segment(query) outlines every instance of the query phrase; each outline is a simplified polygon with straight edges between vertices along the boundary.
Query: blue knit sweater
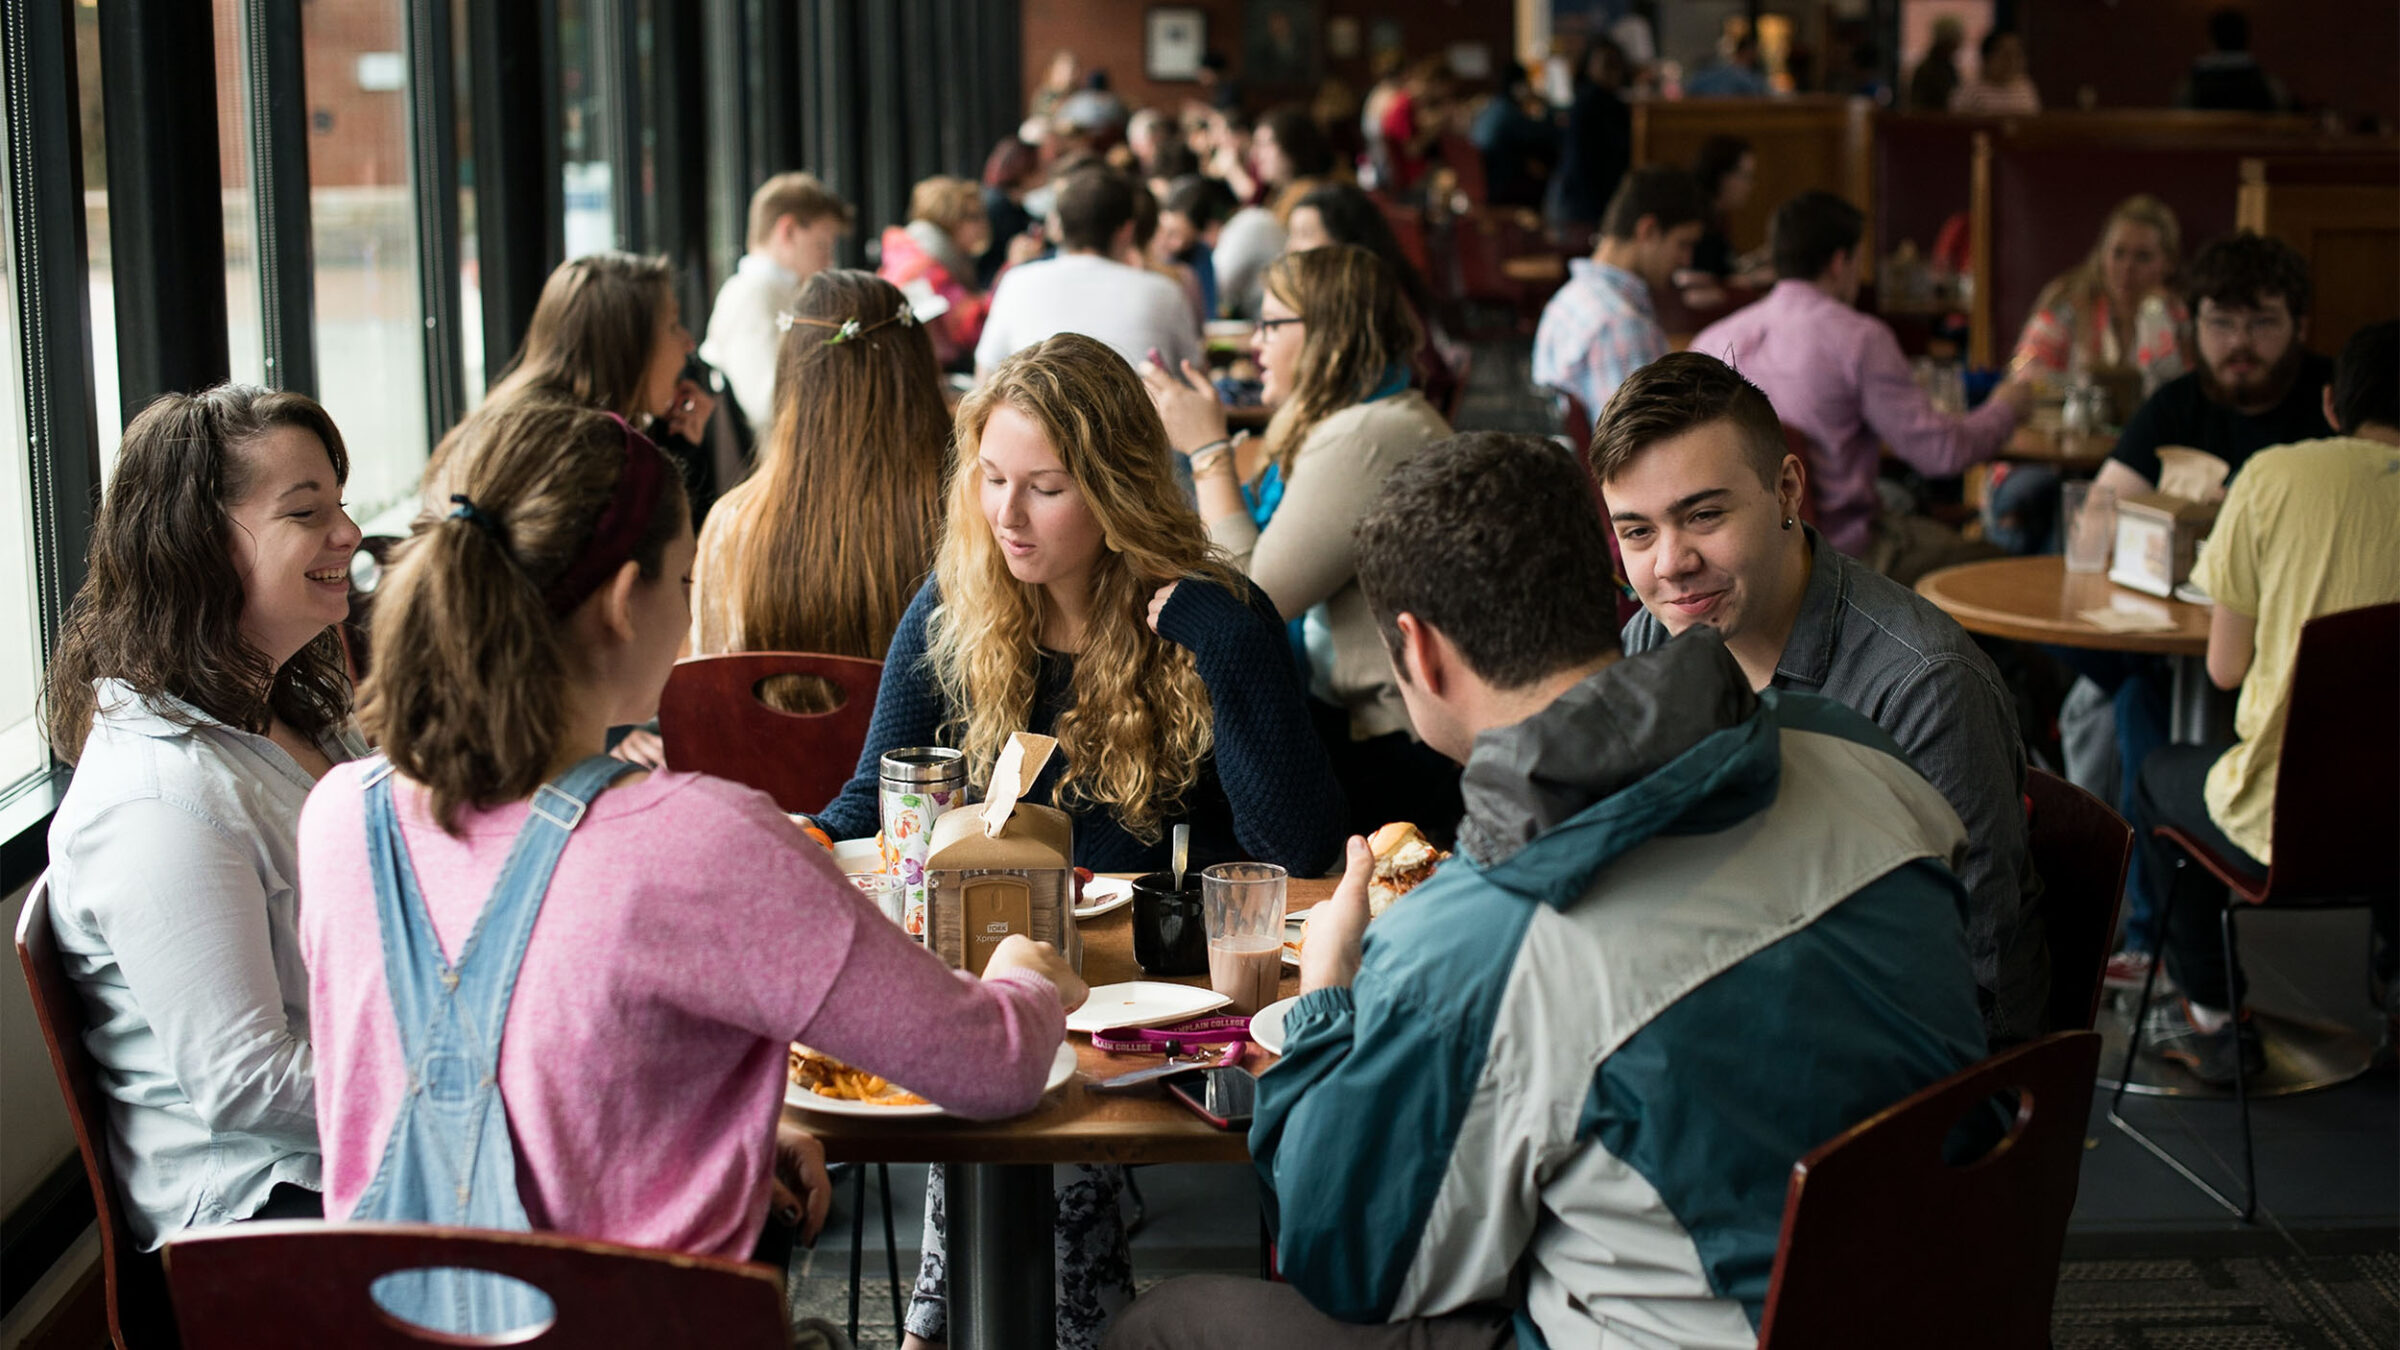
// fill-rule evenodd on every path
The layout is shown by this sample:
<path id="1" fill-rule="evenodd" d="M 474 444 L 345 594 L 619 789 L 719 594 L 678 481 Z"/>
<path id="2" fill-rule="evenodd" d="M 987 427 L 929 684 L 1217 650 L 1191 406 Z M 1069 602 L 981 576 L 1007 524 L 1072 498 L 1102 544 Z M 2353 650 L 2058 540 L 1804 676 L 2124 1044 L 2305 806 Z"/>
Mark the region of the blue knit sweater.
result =
<path id="1" fill-rule="evenodd" d="M 1214 748 L 1180 807 L 1162 822 L 1191 824 L 1191 867 L 1242 858 L 1277 863 L 1296 876 L 1318 876 L 1339 862 L 1346 811 L 1344 796 L 1308 716 L 1283 625 L 1266 594 L 1249 584 L 1248 603 L 1216 584 L 1188 580 L 1179 586 L 1160 616 L 1159 635 L 1190 649 L 1213 706 Z M 929 578 L 903 616 L 889 650 L 866 744 L 850 783 L 815 819 L 836 838 L 867 837 L 879 829 L 879 760 L 888 749 L 949 743 L 941 732 L 954 713 L 933 678 L 926 654 L 928 621 L 941 602 L 935 583 Z M 1148 872 L 1170 865 L 1166 832 L 1148 843 L 1132 834 L 1106 809 L 1089 806 L 1073 810 L 1076 864 L 1096 871 Z M 1072 700 L 1073 656 L 1044 650 L 1027 731 L 1048 735 Z M 1023 800 L 1051 805 L 1064 760 L 1055 756 Z"/>

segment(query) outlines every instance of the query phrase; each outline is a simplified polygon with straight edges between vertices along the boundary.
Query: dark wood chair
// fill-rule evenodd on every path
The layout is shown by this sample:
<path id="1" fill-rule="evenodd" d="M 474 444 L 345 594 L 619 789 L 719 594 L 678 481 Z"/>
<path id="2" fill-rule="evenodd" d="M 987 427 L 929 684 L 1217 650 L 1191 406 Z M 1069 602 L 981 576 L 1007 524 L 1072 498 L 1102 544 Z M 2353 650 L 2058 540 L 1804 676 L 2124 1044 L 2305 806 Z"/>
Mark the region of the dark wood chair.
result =
<path id="1" fill-rule="evenodd" d="M 2038 1350 L 2047 1345 L 2060 1256 L 2076 1190 L 2101 1038 L 2093 1032 L 2063 1032 L 2012 1049 L 1945 1079 L 1849 1129 L 1807 1155 L 1794 1168 L 1759 1339 L 1760 1350 L 1839 1346 L 1857 1350 L 1933 1346 L 1953 1350 Z M 2018 1102 L 2004 1138 L 1964 1164 L 1945 1160 L 1954 1129 L 1998 1095 L 2014 1092 Z"/>
<path id="2" fill-rule="evenodd" d="M 2026 792 L 2030 804 L 2029 843 L 2033 864 L 2042 882 L 2041 916 L 2050 958 L 2050 991 L 2042 1026 L 2044 1032 L 2092 1029 L 2103 992 L 2102 975 L 2111 947 L 2133 841 L 2132 828 L 2103 801 L 2059 777 L 2038 768 L 2027 769 Z"/>
<path id="3" fill-rule="evenodd" d="M 22 909 L 15 933 L 16 950 L 30 989 L 35 1016 L 57 1077 L 97 1211 L 110 1333 L 117 1350 L 148 1350 L 179 1345 L 158 1255 L 141 1251 L 132 1235 L 108 1147 L 109 1116 L 95 1066 L 83 1044 L 88 1014 L 60 959 L 51 922 L 46 875 L 35 882 Z"/>
<path id="4" fill-rule="evenodd" d="M 727 778 L 768 792 L 786 812 L 803 813 L 822 809 L 850 779 L 865 743 L 880 682 L 881 662 L 859 658 L 784 652 L 754 652 L 696 657 L 678 662 L 661 697 L 659 721 L 669 767 Z M 814 676 L 838 687 L 844 701 L 830 712 L 786 713 L 761 701 L 760 685 L 783 676 Z"/>
<path id="5" fill-rule="evenodd" d="M 784 1350 L 791 1343 L 781 1273 L 767 1265 L 635 1248 L 547 1233 L 496 1232 L 428 1225 L 258 1222 L 195 1232 L 168 1242 L 164 1262 L 189 1350 L 312 1350 L 332 1346 L 385 1350 L 432 1346 L 574 1347 L 582 1350 Z M 403 1323 L 374 1303 L 370 1287 L 385 1274 L 432 1266 L 499 1272 L 542 1289 L 555 1306 L 553 1320 L 539 1330 L 468 1338 Z"/>
<path id="6" fill-rule="evenodd" d="M 2322 616 L 2305 623 L 2295 662 L 2273 800 L 2270 867 L 2263 876 L 2246 871 L 2179 828 L 2159 827 L 2154 835 L 2176 845 L 2178 875 L 2159 908 L 2152 949 L 2159 952 L 2188 863 L 2197 863 L 2232 891 L 2220 919 L 2228 983 L 2237 989 L 2238 915 L 2245 910 L 2356 908 L 2400 904 L 2400 859 L 2388 845 L 2400 806 L 2400 701 L 2400 604 L 2385 604 Z M 2243 1200 L 2233 1202 L 2119 1114 L 2162 962 L 2154 962 L 2137 1002 L 2126 1054 L 2109 1112 L 2111 1122 L 2247 1224 L 2255 1215 L 2257 1194 L 2247 1075 L 2237 1054 L 2235 1084 L 2243 1141 Z"/>

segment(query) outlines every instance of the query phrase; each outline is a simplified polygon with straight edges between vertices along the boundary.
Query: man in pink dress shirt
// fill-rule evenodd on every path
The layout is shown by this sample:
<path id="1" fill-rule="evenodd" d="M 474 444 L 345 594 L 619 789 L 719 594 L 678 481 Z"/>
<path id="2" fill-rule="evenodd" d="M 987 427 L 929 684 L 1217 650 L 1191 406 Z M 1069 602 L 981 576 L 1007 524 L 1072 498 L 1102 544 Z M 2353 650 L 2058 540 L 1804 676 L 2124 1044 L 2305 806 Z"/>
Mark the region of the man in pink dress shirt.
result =
<path id="1" fill-rule="evenodd" d="M 1835 194 L 1811 190 L 1782 205 L 1771 223 L 1771 249 L 1779 281 L 1765 297 L 1702 330 L 1689 349 L 1723 359 L 1767 394 L 1783 423 L 1804 433 L 1812 445 L 1808 466 L 1819 528 L 1836 549 L 1907 585 L 1926 571 L 1973 554 L 1955 534 L 1927 518 L 1886 513 L 1878 503 L 1877 474 L 1882 448 L 1927 476 L 1950 477 L 1998 455 L 2030 401 L 2030 386 L 2015 377 L 2001 384 L 1982 407 L 1967 415 L 1941 411 L 1915 382 L 1909 363 L 1886 323 L 1853 307 L 1860 284 L 1861 212 Z"/>

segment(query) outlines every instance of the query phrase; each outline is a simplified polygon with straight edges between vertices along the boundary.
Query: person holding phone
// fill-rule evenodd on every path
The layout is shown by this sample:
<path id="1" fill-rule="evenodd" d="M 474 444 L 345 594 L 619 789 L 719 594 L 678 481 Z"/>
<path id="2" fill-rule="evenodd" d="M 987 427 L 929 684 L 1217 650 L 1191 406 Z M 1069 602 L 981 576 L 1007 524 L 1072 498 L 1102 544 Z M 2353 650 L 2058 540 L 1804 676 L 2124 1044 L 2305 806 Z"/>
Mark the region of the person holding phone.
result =
<path id="1" fill-rule="evenodd" d="M 1353 837 L 1342 883 L 1312 918 L 1282 1061 L 1259 1079 L 1249 1147 L 1269 1196 L 1281 1285 L 1223 1276 L 1190 1276 L 1150 1291 L 1120 1319 L 1110 1350 L 1235 1346 L 1252 1350 L 1493 1350 L 1527 1324 L 1551 1345 L 1593 1345 L 1615 1332 L 1644 1344 L 1734 1345 L 1756 1340 L 1793 1162 L 1859 1119 L 1980 1058 L 1985 1048 L 1950 867 L 1965 846 L 1958 819 L 1871 722 L 1805 693 L 1755 693 L 1720 637 L 1699 629 L 1644 657 L 1619 658 L 1607 550 L 1575 459 L 1541 437 L 1477 432 L 1443 441 L 1393 472 L 1358 525 L 1359 576 L 1416 724 L 1435 748 L 1464 762 L 1470 807 L 1456 856 L 1367 927 L 1372 850 Z"/>
<path id="2" fill-rule="evenodd" d="M 1410 362 L 1425 339 L 1397 279 L 1383 261 L 1365 248 L 1336 244 L 1288 255 L 1268 269 L 1264 307 L 1253 345 L 1272 417 L 1258 458 L 1243 464 L 1251 445 L 1228 439 L 1226 410 L 1198 367 L 1152 364 L 1144 377 L 1178 454 L 1188 462 L 1210 538 L 1267 594 L 1293 629 L 1294 656 L 1304 667 L 1317 728 L 1351 801 L 1350 829 L 1366 832 L 1388 820 L 1412 820 L 1438 840 L 1447 840 L 1460 815 L 1456 766 L 1424 747 L 1414 731 L 1358 584 L 1352 528 L 1386 476 L 1450 431 L 1442 417 L 1409 382 Z"/>

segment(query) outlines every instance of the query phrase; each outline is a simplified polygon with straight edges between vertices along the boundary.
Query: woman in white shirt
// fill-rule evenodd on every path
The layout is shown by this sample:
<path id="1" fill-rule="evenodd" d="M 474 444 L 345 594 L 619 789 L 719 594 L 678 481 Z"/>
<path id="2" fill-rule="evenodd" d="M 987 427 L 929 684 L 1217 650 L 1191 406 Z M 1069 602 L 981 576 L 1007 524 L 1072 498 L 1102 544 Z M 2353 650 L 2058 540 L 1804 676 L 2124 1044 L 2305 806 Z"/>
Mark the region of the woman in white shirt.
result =
<path id="1" fill-rule="evenodd" d="M 86 1039 L 110 1103 L 109 1142 L 136 1241 L 152 1250 L 182 1229 L 254 1217 L 315 1215 L 321 1186 L 305 977 L 296 936 L 296 824 L 306 794 L 332 764 L 365 752 L 350 723 L 351 691 L 334 626 L 348 614 L 348 566 L 362 536 L 339 500 L 349 464 L 338 432 L 322 407 L 306 396 L 227 384 L 194 396 L 162 395 L 129 425 L 94 529 L 88 569 L 49 671 L 47 723 L 53 749 L 77 769 L 49 832 L 51 911 L 60 952 L 92 1015 Z"/>

